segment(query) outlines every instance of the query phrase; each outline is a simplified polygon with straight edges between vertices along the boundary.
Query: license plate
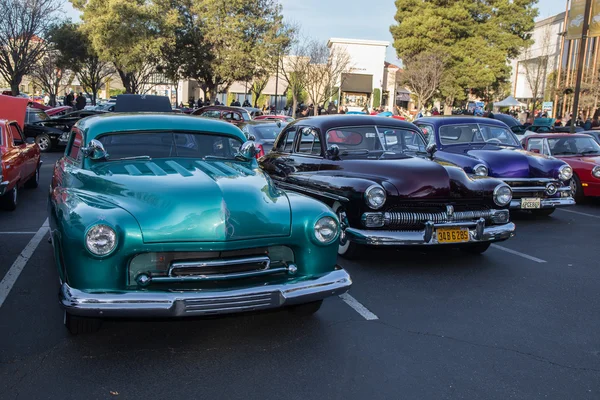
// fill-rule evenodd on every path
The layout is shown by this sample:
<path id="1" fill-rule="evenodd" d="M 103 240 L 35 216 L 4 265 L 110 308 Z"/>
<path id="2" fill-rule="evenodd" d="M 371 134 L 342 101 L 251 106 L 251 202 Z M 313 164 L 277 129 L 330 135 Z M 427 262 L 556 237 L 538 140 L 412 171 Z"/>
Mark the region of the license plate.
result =
<path id="1" fill-rule="evenodd" d="M 439 243 L 460 243 L 469 241 L 469 229 L 465 227 L 466 228 L 441 228 L 436 230 L 437 238 Z"/>
<path id="2" fill-rule="evenodd" d="M 541 199 L 539 198 L 525 198 L 521 199 L 521 208 L 524 209 L 539 209 L 541 206 Z"/>

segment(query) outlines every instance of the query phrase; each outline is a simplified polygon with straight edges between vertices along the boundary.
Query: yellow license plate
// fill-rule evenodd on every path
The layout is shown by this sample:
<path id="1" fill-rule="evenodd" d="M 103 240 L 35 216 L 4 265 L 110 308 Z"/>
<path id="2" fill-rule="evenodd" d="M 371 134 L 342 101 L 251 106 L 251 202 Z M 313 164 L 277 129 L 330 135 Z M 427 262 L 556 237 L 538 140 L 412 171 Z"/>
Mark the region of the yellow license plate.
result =
<path id="1" fill-rule="evenodd" d="M 465 227 L 466 228 L 440 228 L 436 230 L 437 238 L 439 243 L 460 243 L 469 241 L 469 229 Z"/>
<path id="2" fill-rule="evenodd" d="M 539 198 L 525 198 L 521 199 L 521 208 L 524 209 L 539 209 L 541 206 L 541 199 Z"/>

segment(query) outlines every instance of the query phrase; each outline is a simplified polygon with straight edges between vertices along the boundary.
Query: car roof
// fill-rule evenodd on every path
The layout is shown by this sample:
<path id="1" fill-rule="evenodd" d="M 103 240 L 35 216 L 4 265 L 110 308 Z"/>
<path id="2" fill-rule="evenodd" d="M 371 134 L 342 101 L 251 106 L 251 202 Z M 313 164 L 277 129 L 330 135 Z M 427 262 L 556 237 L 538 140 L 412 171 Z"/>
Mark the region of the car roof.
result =
<path id="1" fill-rule="evenodd" d="M 581 137 L 585 138 L 590 136 L 589 135 L 581 133 L 572 133 L 559 132 L 557 133 L 539 133 L 526 136 L 526 138 L 552 138 L 571 137 Z"/>
<path id="2" fill-rule="evenodd" d="M 86 142 L 98 136 L 106 133 L 125 132 L 160 131 L 193 131 L 223 134 L 240 139 L 242 141 L 246 140 L 242 132 L 234 125 L 227 122 L 215 119 L 197 117 L 169 112 L 170 113 L 109 113 L 92 116 L 83 119 L 78 122 L 76 126 L 84 133 Z"/>
<path id="3" fill-rule="evenodd" d="M 504 122 L 491 118 L 484 117 L 466 116 L 436 116 L 432 117 L 426 117 L 420 118 L 414 121 L 416 123 L 422 122 L 431 124 L 437 127 L 447 125 L 452 125 L 472 123 L 484 123 L 489 125 L 493 125 L 503 127 L 509 127 Z"/>
<path id="4" fill-rule="evenodd" d="M 242 125 L 258 126 L 265 125 L 276 125 L 281 124 L 279 125 L 284 126 L 287 124 L 283 121 L 279 120 L 268 120 L 263 119 L 259 120 L 252 120 L 244 122 Z"/>
<path id="5" fill-rule="evenodd" d="M 211 106 L 206 106 L 199 108 L 194 111 L 214 110 L 231 111 L 248 112 L 247 108 L 234 106 L 212 105 L 209 105 Z"/>
<path id="6" fill-rule="evenodd" d="M 409 129 L 416 129 L 416 126 L 409 122 L 396 119 L 376 116 L 362 115 L 357 115 L 335 114 L 337 115 L 314 116 L 298 119 L 289 123 L 288 127 L 296 125 L 305 126 L 307 125 L 316 127 L 324 131 L 335 128 L 339 128 L 345 126 L 368 126 L 379 125 Z"/>

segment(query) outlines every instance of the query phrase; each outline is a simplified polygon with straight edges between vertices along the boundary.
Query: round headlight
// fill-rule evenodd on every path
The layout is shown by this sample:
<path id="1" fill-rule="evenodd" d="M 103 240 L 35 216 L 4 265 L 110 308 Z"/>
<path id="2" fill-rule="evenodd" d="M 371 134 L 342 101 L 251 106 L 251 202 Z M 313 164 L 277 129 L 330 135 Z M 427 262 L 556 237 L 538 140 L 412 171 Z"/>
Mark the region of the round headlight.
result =
<path id="1" fill-rule="evenodd" d="M 485 165 L 481 164 L 477 164 L 473 169 L 475 175 L 478 176 L 487 176 L 488 174 L 488 169 Z"/>
<path id="2" fill-rule="evenodd" d="M 314 226 L 314 230 L 315 236 L 318 241 L 323 244 L 331 243 L 337 236 L 338 232 L 338 225 L 335 219 L 331 217 L 327 216 L 319 219 Z"/>
<path id="3" fill-rule="evenodd" d="M 90 228 L 86 234 L 86 247 L 93 255 L 103 256 L 109 254 L 115 249 L 117 241 L 115 232 L 110 226 L 99 224 Z"/>
<path id="4" fill-rule="evenodd" d="M 365 192 L 365 200 L 368 206 L 373 209 L 377 209 L 381 208 L 384 204 L 386 200 L 386 193 L 384 188 L 378 185 L 371 185 Z"/>
<path id="5" fill-rule="evenodd" d="M 600 178 L 600 166 L 595 166 L 592 171 L 592 175 L 597 178 Z"/>
<path id="6" fill-rule="evenodd" d="M 512 191 L 510 187 L 504 184 L 500 184 L 494 189 L 493 196 L 494 201 L 497 205 L 501 206 L 505 206 L 511 202 L 512 198 Z"/>
<path id="7" fill-rule="evenodd" d="M 573 174 L 573 172 L 572 168 L 568 165 L 564 165 L 559 168 L 559 179 L 563 181 L 566 181 L 572 178 Z"/>

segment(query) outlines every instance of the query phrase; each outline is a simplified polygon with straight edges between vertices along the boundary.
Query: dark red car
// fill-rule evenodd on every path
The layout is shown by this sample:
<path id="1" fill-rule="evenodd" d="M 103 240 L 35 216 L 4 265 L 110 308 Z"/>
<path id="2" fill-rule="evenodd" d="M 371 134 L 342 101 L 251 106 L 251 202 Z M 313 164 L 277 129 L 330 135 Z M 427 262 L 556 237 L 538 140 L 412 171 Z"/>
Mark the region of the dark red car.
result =
<path id="1" fill-rule="evenodd" d="M 252 119 L 247 110 L 241 107 L 225 106 L 220 106 L 214 105 L 200 108 L 192 112 L 192 115 L 210 118 L 220 119 L 234 124 L 238 126 L 247 122 Z"/>
<path id="2" fill-rule="evenodd" d="M 73 107 L 67 106 L 59 106 L 57 107 L 56 107 L 45 110 L 46 114 L 51 117 L 55 117 L 62 116 L 68 113 L 73 111 Z"/>
<path id="3" fill-rule="evenodd" d="M 0 204 L 4 209 L 13 211 L 16 207 L 18 202 L 18 192 L 21 187 L 36 188 L 39 182 L 39 170 L 42 163 L 40 159 L 40 148 L 32 139 L 26 140 L 21 129 L 16 121 L 0 120 L 0 152 L 1 156 L 0 169 Z"/>
<path id="4" fill-rule="evenodd" d="M 600 196 L 600 145 L 589 135 L 583 134 L 553 133 L 551 134 L 538 134 L 527 136 L 522 140 L 524 148 L 532 152 L 548 155 L 562 160 L 569 164 L 573 170 L 573 177 L 571 180 L 571 186 L 572 194 L 576 201 L 581 200 L 587 196 Z"/>
<path id="5" fill-rule="evenodd" d="M 295 121 L 294 120 L 294 118 L 289 116 L 281 115 L 260 115 L 262 116 L 258 116 L 254 117 L 254 120 L 259 121 L 279 121 L 287 123 Z"/>

